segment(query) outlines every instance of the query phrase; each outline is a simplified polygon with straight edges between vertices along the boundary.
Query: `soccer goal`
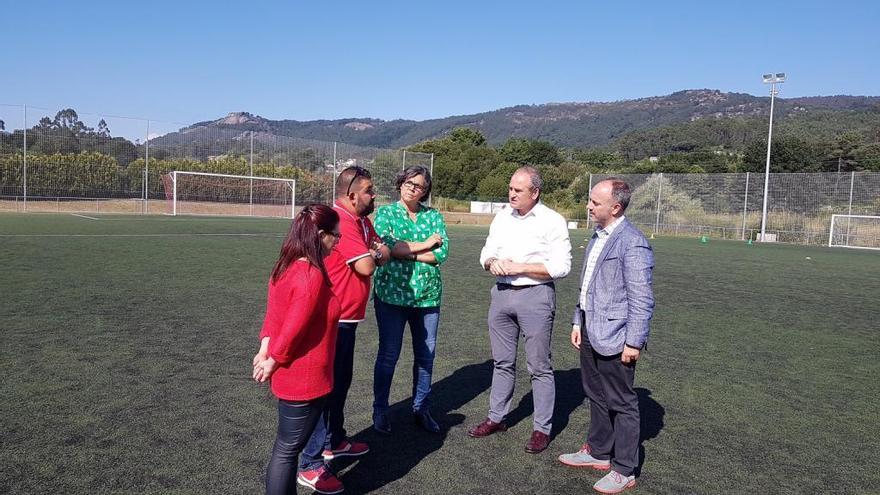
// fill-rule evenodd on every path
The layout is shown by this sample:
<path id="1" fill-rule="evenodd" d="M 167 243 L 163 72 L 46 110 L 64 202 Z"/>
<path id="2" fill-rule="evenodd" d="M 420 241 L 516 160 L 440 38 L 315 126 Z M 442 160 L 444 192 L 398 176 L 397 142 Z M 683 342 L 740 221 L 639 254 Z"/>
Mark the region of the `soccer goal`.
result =
<path id="1" fill-rule="evenodd" d="M 832 215 L 828 247 L 844 247 L 862 249 L 871 249 L 880 250 L 880 216 L 854 215 L 846 215 L 837 214 Z"/>
<path id="2" fill-rule="evenodd" d="M 293 218 L 294 212 L 296 183 L 294 179 L 290 179 L 182 171 L 174 171 L 162 177 L 167 199 L 169 200 L 171 215 L 203 215 L 276 217 Z"/>

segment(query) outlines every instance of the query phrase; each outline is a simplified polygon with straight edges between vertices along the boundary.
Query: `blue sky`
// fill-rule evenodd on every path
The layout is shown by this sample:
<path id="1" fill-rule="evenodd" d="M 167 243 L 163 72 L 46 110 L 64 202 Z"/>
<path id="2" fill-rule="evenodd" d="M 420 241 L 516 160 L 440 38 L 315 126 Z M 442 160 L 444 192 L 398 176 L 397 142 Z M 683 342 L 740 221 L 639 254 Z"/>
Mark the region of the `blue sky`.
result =
<path id="1" fill-rule="evenodd" d="M 67 105 L 81 112 L 133 116 L 184 124 L 221 117 L 231 111 L 248 111 L 273 119 L 311 120 L 350 117 L 425 119 L 480 112 L 513 105 L 569 101 L 608 101 L 661 95 L 684 89 L 708 88 L 762 95 L 768 91 L 759 78 L 767 71 L 785 71 L 790 77 L 780 90 L 782 97 L 837 94 L 880 95 L 880 2 L 860 1 L 806 2 L 675 2 L 549 2 L 380 2 L 56 2 L 4 0 L 0 5 L 0 37 L 3 46 L 0 103 L 25 104 L 46 108 L 45 115 Z"/>

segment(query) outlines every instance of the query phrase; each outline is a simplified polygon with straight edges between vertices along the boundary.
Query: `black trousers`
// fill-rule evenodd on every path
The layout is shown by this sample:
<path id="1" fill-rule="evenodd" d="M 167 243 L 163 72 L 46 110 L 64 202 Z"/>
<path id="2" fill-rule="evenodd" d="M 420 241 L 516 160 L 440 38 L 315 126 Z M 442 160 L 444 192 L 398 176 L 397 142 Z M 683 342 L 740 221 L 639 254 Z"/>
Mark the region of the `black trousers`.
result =
<path id="1" fill-rule="evenodd" d="M 266 476 L 266 494 L 271 495 L 283 495 L 296 494 L 297 459 L 313 432 L 327 400 L 327 395 L 314 400 L 306 401 L 278 401 L 278 430 Z"/>
<path id="2" fill-rule="evenodd" d="M 593 351 L 584 333 L 580 353 L 582 382 L 585 393 L 590 401 L 591 418 L 587 441 L 595 458 L 605 460 L 611 459 L 612 469 L 625 476 L 633 475 L 638 463 L 638 449 L 640 434 L 640 423 L 638 397 L 633 387 L 634 381 L 635 364 L 624 365 L 620 359 L 622 355 L 604 356 Z"/>
<path id="3" fill-rule="evenodd" d="M 357 323 L 351 323 L 339 322 L 334 359 L 334 377 L 333 388 L 324 405 L 324 410 L 302 453 L 299 465 L 299 471 L 316 469 L 324 464 L 323 451 L 337 446 L 348 437 L 344 426 L 345 418 L 344 414 L 347 397 L 353 377 L 353 368 Z"/>

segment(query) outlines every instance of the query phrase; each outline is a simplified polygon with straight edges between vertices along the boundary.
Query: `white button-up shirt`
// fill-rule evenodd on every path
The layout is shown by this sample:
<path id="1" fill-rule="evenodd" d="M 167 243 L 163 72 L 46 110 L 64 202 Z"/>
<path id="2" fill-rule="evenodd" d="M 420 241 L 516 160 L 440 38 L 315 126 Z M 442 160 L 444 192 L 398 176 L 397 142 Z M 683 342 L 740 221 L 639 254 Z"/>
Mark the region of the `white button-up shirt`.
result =
<path id="1" fill-rule="evenodd" d="M 602 251 L 609 237 L 617 226 L 621 223 L 625 216 L 622 216 L 605 228 L 598 228 L 594 235 L 598 237 L 593 244 L 587 256 L 587 263 L 583 279 L 583 283 L 580 292 L 580 307 L 586 311 L 587 305 L 587 293 L 598 258 Z"/>
<path id="2" fill-rule="evenodd" d="M 569 273 L 571 266 L 571 247 L 567 225 L 563 216 L 539 202 L 525 215 L 521 216 L 508 205 L 498 212 L 492 221 L 487 239 L 480 256 L 480 263 L 483 267 L 489 258 L 509 259 L 517 263 L 542 263 L 553 279 L 563 278 Z M 513 285 L 532 285 L 545 283 L 549 280 L 532 278 L 525 276 L 499 276 L 496 281 Z"/>

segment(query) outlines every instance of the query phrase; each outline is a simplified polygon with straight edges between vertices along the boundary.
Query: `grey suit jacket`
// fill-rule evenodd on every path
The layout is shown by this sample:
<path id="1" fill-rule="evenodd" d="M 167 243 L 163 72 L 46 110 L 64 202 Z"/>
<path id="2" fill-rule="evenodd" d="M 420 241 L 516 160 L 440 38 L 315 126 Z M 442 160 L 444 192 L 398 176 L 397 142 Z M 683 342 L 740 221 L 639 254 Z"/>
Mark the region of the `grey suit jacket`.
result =
<path id="1" fill-rule="evenodd" d="M 652 272 L 654 265 L 653 251 L 648 241 L 625 217 L 608 238 L 598 258 L 587 290 L 586 307 L 582 309 L 579 297 L 572 321 L 573 325 L 579 325 L 594 350 L 600 354 L 608 356 L 622 352 L 625 344 L 637 348 L 644 348 L 649 334 L 649 322 L 653 315 L 654 301 L 652 287 Z M 596 239 L 595 234 L 585 252 L 579 287 L 582 287 L 589 253 Z"/>

